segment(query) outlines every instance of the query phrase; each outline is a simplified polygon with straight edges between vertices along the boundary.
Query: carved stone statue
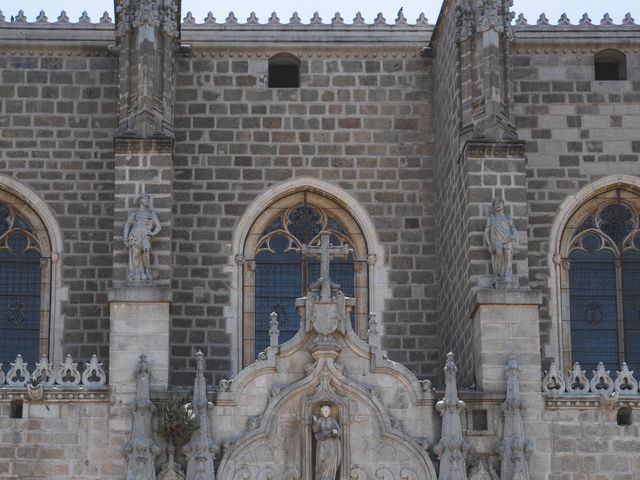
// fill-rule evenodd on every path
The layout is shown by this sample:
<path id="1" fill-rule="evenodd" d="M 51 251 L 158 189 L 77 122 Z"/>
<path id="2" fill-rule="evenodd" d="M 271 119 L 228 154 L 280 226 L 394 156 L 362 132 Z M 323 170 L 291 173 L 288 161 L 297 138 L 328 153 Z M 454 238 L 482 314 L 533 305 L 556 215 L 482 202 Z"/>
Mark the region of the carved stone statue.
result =
<path id="1" fill-rule="evenodd" d="M 517 286 L 513 276 L 512 267 L 513 252 L 517 245 L 517 237 L 518 233 L 511 218 L 504 214 L 504 201 L 496 197 L 492 204 L 494 212 L 488 216 L 484 234 L 484 240 L 490 252 L 491 256 L 494 275 L 494 287 L 499 288 L 505 288 Z"/>
<path id="2" fill-rule="evenodd" d="M 316 442 L 316 459 L 314 480 L 336 480 L 337 473 L 341 462 L 341 428 L 337 420 L 331 416 L 331 410 L 328 405 L 324 405 L 321 409 L 321 417 L 313 416 L 312 428 Z"/>
<path id="3" fill-rule="evenodd" d="M 161 229 L 160 222 L 155 212 L 151 207 L 151 202 L 148 194 L 143 193 L 137 199 L 138 205 L 138 209 L 132 212 L 125 223 L 123 235 L 125 244 L 128 248 L 129 252 L 128 275 L 128 281 L 137 282 L 151 281 L 153 279 L 150 267 L 150 263 L 151 238 L 159 233 Z"/>

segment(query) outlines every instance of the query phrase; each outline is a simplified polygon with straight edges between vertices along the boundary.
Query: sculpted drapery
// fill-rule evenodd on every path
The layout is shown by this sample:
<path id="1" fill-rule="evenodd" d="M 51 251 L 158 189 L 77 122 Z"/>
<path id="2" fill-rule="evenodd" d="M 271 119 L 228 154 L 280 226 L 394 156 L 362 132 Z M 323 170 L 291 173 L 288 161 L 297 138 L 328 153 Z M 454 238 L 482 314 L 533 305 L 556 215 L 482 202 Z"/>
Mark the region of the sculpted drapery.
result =
<path id="1" fill-rule="evenodd" d="M 338 422 L 334 417 L 330 416 L 332 410 L 326 405 L 321 408 L 321 417 L 314 416 L 312 427 L 316 442 L 316 449 L 315 480 L 335 480 L 341 461 L 341 428 Z"/>

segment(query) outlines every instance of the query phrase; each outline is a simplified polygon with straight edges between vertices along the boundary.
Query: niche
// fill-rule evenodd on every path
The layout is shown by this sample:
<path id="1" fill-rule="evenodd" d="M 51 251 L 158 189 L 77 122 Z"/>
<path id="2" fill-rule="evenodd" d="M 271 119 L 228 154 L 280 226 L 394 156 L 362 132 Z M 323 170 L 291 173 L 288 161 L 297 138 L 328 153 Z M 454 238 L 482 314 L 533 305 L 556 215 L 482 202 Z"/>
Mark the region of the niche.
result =
<path id="1" fill-rule="evenodd" d="M 23 418 L 23 401 L 18 399 L 17 400 L 13 400 L 10 404 L 10 418 L 21 419 Z"/>
<path id="2" fill-rule="evenodd" d="M 594 58 L 595 72 L 595 80 L 601 81 L 620 80 L 626 80 L 626 58 L 625 54 L 617 50 L 612 49 L 608 49 L 596 53 Z"/>
<path id="3" fill-rule="evenodd" d="M 281 53 L 270 58 L 268 66 L 268 88 L 299 88 L 300 84 L 300 62 L 298 58 L 293 55 L 286 53 Z"/>
<path id="4" fill-rule="evenodd" d="M 632 425 L 632 409 L 629 407 L 621 407 L 617 413 L 617 424 L 620 426 L 628 426 Z"/>

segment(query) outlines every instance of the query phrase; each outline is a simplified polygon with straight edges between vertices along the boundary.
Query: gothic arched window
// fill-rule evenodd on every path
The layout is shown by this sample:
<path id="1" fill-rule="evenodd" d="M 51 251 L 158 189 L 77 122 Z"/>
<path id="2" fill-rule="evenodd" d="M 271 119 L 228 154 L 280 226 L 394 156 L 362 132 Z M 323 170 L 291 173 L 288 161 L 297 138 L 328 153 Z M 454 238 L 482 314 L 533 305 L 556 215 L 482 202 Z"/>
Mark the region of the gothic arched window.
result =
<path id="1" fill-rule="evenodd" d="M 301 246 L 318 244 L 322 230 L 331 232 L 331 245 L 348 245 L 352 251 L 347 258 L 336 258 L 331 261 L 330 273 L 332 281 L 338 283 L 347 296 L 356 297 L 356 308 L 351 320 L 355 330 L 362 336 L 366 332 L 368 308 L 368 291 L 367 286 L 368 270 L 366 245 L 360 228 L 347 212 L 333 201 L 315 192 L 300 192 L 277 202 L 265 210 L 252 227 L 245 244 L 245 261 L 243 271 L 243 362 L 246 366 L 254 361 L 257 353 L 266 349 L 269 343 L 268 329 L 271 311 L 278 314 L 281 344 L 293 337 L 298 330 L 300 319 L 295 307 L 295 299 L 305 295 L 309 287 L 319 276 L 319 259 L 301 255 Z"/>
<path id="2" fill-rule="evenodd" d="M 0 191 L 0 363 L 10 363 L 20 353 L 25 361 L 33 365 L 41 355 L 47 355 L 49 343 L 50 257 L 49 241 L 44 228 L 38 216 L 25 204 L 5 192 Z"/>
<path id="3" fill-rule="evenodd" d="M 577 361 L 589 374 L 596 369 L 598 362 L 603 362 L 608 370 L 614 372 L 620 369 L 622 362 L 627 362 L 631 370 L 640 370 L 640 218 L 640 198 L 632 192 L 620 189 L 601 194 L 582 205 L 572 217 L 563 235 L 563 258 L 562 265 L 564 360 L 567 366 Z"/>

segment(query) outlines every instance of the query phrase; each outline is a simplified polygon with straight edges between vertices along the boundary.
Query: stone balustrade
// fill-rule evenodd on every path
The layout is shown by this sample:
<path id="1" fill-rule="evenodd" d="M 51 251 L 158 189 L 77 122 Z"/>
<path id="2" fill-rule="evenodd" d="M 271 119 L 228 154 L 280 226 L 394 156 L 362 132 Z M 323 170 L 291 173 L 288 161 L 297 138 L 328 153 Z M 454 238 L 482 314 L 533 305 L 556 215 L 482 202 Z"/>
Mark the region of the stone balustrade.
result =
<path id="1" fill-rule="evenodd" d="M 609 407 L 614 408 L 627 405 L 635 407 L 640 406 L 640 390 L 638 380 L 634 378 L 634 372 L 630 371 L 626 363 L 622 364 L 621 370 L 617 371 L 615 380 L 602 362 L 598 364 L 597 369 L 592 371 L 591 379 L 587 377 L 585 370 L 581 369 L 580 365 L 577 361 L 567 374 L 563 374 L 554 363 L 551 364 L 542 381 L 542 390 L 546 397 L 547 407 Z"/>
<path id="2" fill-rule="evenodd" d="M 34 370 L 29 371 L 28 364 L 24 362 L 22 356 L 17 355 L 15 362 L 10 363 L 10 369 L 5 373 L 0 362 L 0 388 L 7 387 L 11 389 L 42 386 L 44 388 L 77 388 L 92 389 L 105 387 L 107 382 L 107 376 L 95 354 L 86 364 L 82 372 L 78 369 L 78 364 L 73 361 L 71 355 L 67 355 L 64 361 L 59 363 L 58 368 L 54 368 L 54 364 L 49 362 L 46 356 L 41 357 L 40 362 L 36 362 Z"/>

